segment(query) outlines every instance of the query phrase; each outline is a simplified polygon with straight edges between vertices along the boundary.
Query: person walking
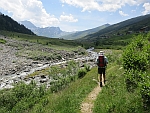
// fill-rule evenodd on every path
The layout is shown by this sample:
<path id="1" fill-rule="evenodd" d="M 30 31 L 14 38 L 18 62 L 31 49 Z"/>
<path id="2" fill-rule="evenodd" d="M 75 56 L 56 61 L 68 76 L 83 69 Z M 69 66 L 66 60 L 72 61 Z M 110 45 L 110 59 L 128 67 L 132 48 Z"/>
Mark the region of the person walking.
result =
<path id="1" fill-rule="evenodd" d="M 108 60 L 106 56 L 104 55 L 104 51 L 100 51 L 97 59 L 98 73 L 99 74 L 101 75 L 99 76 L 100 82 L 100 87 L 104 86 L 102 84 L 102 77 L 103 75 L 104 83 L 105 85 L 106 79 L 105 73 L 108 62 Z"/>

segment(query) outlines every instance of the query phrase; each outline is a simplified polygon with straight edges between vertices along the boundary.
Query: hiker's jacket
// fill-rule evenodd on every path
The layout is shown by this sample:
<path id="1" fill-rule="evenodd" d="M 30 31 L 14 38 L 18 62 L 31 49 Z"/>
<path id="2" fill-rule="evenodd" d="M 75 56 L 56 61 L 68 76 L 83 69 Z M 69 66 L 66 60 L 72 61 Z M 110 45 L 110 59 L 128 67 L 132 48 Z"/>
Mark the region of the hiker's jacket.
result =
<path id="1" fill-rule="evenodd" d="M 108 60 L 106 56 L 102 56 L 104 57 L 104 61 L 105 65 L 104 66 L 100 66 L 99 61 L 100 60 L 99 57 L 100 57 L 99 55 L 96 61 L 96 65 L 97 63 L 98 68 L 106 68 L 108 63 Z"/>

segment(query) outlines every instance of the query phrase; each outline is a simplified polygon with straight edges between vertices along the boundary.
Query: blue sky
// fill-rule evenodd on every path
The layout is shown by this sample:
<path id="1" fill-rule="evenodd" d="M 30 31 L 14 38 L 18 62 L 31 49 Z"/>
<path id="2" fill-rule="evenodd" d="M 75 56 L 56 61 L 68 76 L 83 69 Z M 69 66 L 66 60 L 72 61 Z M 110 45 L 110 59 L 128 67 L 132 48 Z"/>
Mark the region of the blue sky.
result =
<path id="1" fill-rule="evenodd" d="M 52 26 L 56 27 L 60 27 L 61 30 L 66 31 L 80 31 L 89 29 L 97 27 L 108 23 L 109 24 L 113 24 L 132 18 L 139 16 L 150 14 L 150 0 L 0 0 L 0 12 L 11 17 L 15 20 L 18 21 L 22 21 L 26 20 L 30 21 L 35 25 L 38 27 L 50 27 Z"/>

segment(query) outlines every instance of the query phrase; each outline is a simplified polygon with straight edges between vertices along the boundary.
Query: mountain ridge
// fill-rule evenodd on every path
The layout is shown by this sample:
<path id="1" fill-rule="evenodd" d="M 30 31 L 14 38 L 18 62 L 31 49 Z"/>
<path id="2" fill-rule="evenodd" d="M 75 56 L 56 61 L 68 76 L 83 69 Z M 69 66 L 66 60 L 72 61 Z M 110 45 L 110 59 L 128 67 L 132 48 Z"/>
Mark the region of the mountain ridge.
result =
<path id="1" fill-rule="evenodd" d="M 20 23 L 21 23 L 27 27 L 28 28 L 32 30 L 36 35 L 40 36 L 44 36 L 50 38 L 58 38 L 64 35 L 70 34 L 72 32 L 66 32 L 61 30 L 60 27 L 46 27 L 42 28 L 40 27 L 36 27 L 32 22 L 25 20 L 27 21 L 20 21 Z"/>
<path id="2" fill-rule="evenodd" d="M 35 34 L 39 36 L 43 36 L 51 38 L 59 38 L 69 40 L 74 40 L 80 38 L 89 34 L 95 33 L 96 32 L 106 27 L 110 26 L 110 24 L 105 24 L 101 26 L 94 28 L 93 28 L 86 30 L 82 31 L 70 32 L 63 31 L 59 28 L 61 27 L 43 27 L 45 28 L 36 27 L 32 22 L 25 20 L 27 21 L 20 21 L 20 23 L 24 25 L 28 28 L 32 30 Z"/>
<path id="3" fill-rule="evenodd" d="M 119 34 L 124 33 L 126 33 L 130 31 L 133 32 L 133 31 L 135 32 L 139 32 L 141 28 L 146 27 L 147 25 L 147 29 L 150 30 L 150 14 L 147 15 L 141 16 L 140 16 L 126 20 L 112 25 L 107 27 L 108 28 L 105 28 L 95 33 L 84 36 L 86 37 L 79 38 L 82 40 L 88 40 L 90 41 L 94 39 L 94 40 L 98 40 L 99 39 L 104 37 L 102 36 L 106 36 L 106 38 L 108 34 L 108 36 L 113 35 L 117 33 Z"/>
<path id="4" fill-rule="evenodd" d="M 14 20 L 10 17 L 1 13 L 0 14 L 0 30 L 12 31 L 15 32 L 27 34 L 31 35 L 35 35 L 31 30 L 27 28 L 23 25 L 18 23 L 18 22 Z"/>
<path id="5" fill-rule="evenodd" d="M 98 31 L 103 29 L 111 25 L 109 24 L 104 24 L 104 25 L 93 28 L 86 30 L 82 31 L 78 31 L 69 35 L 67 35 L 60 38 L 66 39 L 70 39 L 73 40 L 78 39 L 87 35 L 98 32 Z"/>

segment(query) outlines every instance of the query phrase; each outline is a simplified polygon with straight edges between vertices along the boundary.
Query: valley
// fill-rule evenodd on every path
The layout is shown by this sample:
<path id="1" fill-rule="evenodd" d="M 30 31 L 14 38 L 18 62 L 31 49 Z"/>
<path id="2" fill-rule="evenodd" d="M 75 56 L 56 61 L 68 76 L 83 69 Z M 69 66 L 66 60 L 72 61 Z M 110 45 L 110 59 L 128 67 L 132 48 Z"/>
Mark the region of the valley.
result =
<path id="1" fill-rule="evenodd" d="M 107 24 L 103 29 L 99 29 L 99 27 L 76 33 L 66 36 L 66 38 L 54 38 L 42 36 L 38 36 L 28 29 L 23 25 L 21 25 L 9 17 L 2 14 L 0 14 L 1 23 L 0 30 L 0 113 L 78 113 L 83 112 L 100 113 L 98 112 L 107 113 L 128 113 L 148 113 L 150 110 L 150 78 L 149 80 L 150 74 L 150 33 L 150 14 L 134 18 L 112 25 Z M 97 66 L 95 62 L 97 56 L 100 50 L 104 50 L 109 62 L 106 71 L 106 85 L 103 87 L 99 87 L 99 75 L 97 72 Z"/>
<path id="2" fill-rule="evenodd" d="M 0 89 L 7 88 L 13 88 L 13 84 L 16 83 L 23 81 L 28 84 L 29 83 L 33 80 L 36 80 L 34 81 L 38 82 L 38 86 L 45 83 L 45 81 L 48 85 L 47 87 L 49 87 L 50 80 L 49 80 L 47 75 L 44 75 L 44 74 L 33 77 L 26 79 L 27 76 L 34 73 L 34 72 L 43 70 L 50 67 L 50 66 L 57 65 L 66 65 L 66 63 L 72 60 L 75 60 L 79 62 L 80 62 L 81 67 L 83 64 L 83 62 L 87 62 L 87 64 L 90 63 L 91 66 L 94 65 L 94 62 L 88 62 L 89 61 L 91 60 L 92 61 L 96 59 L 97 55 L 97 54 L 93 52 L 89 52 L 93 49 L 89 49 L 87 52 L 87 55 L 79 55 L 79 54 L 72 51 L 58 50 L 53 49 L 47 46 L 45 46 L 35 43 L 31 43 L 26 41 L 22 41 L 16 40 L 12 38 L 4 36 L 0 36 L 0 39 L 6 40 L 6 43 L 4 44 L 0 44 L 0 49 L 1 47 L 0 53 L 1 51 L 0 60 L 1 58 L 0 66 L 1 64 L 0 71 L 1 69 L 0 74 Z M 54 57 L 54 55 L 53 54 L 61 56 L 61 58 L 59 57 Z M 53 58 L 45 58 L 49 56 L 53 56 Z M 33 56 L 29 54 L 34 53 L 34 56 Z M 43 51 L 41 52 L 39 54 L 39 51 Z M 40 56 L 40 55 L 44 55 L 45 56 Z"/>

